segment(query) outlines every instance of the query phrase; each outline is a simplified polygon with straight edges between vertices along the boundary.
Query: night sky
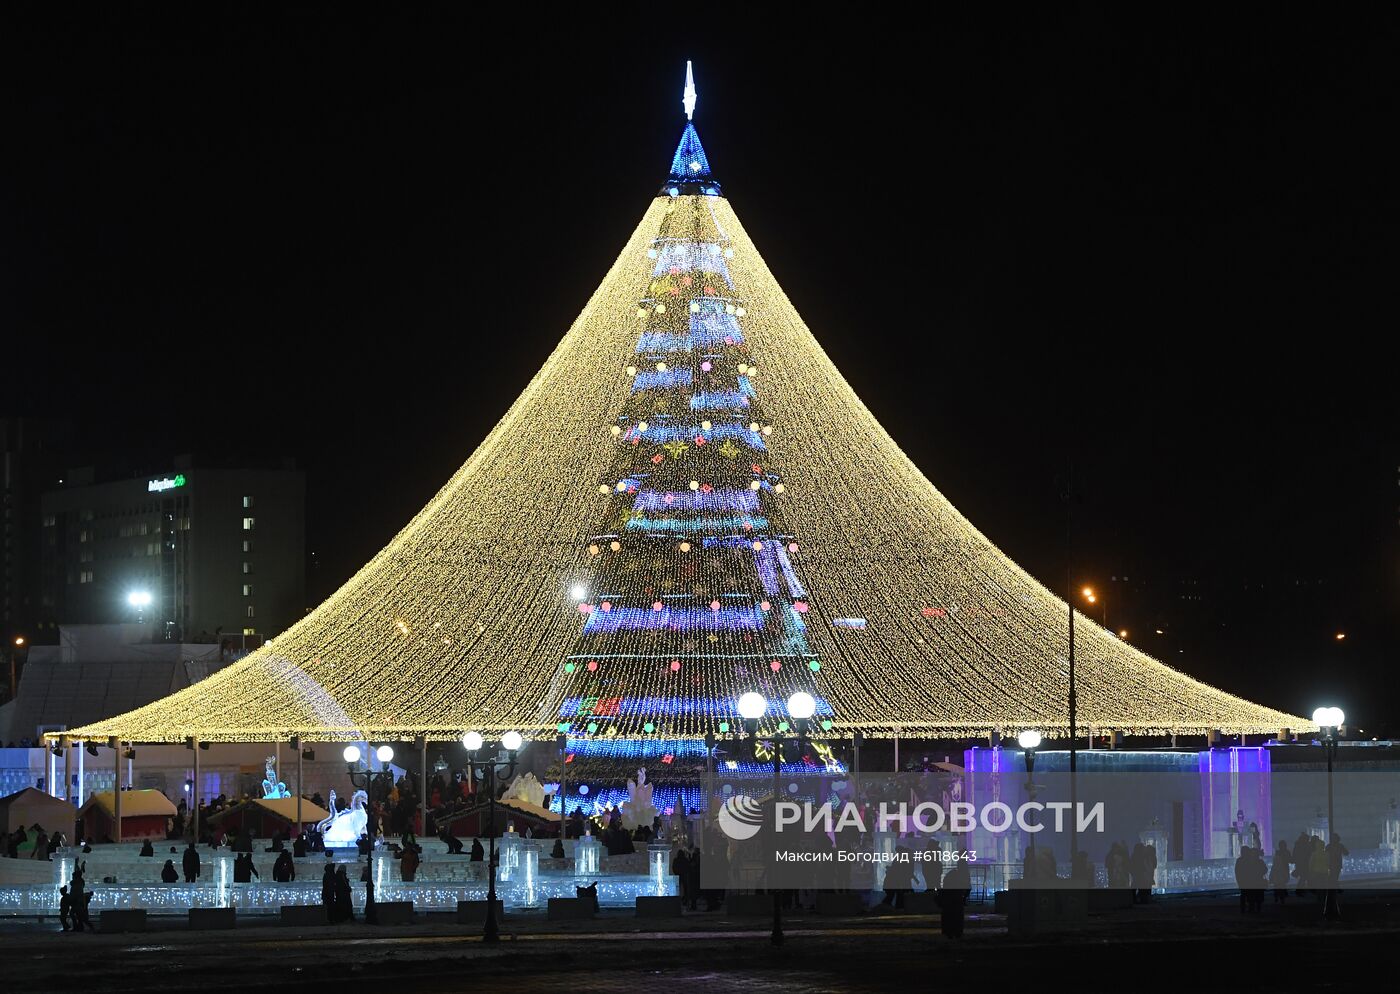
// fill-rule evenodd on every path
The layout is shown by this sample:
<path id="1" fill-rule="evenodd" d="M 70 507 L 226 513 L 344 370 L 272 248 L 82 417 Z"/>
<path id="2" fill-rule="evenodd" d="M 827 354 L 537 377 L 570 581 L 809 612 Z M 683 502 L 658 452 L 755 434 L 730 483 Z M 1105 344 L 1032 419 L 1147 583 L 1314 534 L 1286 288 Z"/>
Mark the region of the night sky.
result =
<path id="1" fill-rule="evenodd" d="M 308 471 L 312 598 L 324 596 L 372 555 L 466 458 L 537 369 L 603 276 L 664 176 L 681 129 L 684 60 L 695 60 L 698 126 L 716 176 L 800 313 L 868 405 L 927 475 L 1001 548 L 1059 591 L 1066 585 L 1066 480 L 1073 472 L 1073 578 L 1108 592 L 1108 623 L 1171 664 L 1263 703 L 1299 712 L 1336 702 L 1370 733 L 1400 730 L 1393 665 L 1400 640 L 1400 440 L 1394 391 L 1397 35 L 1389 24 L 1127 20 L 1081 13 L 989 24 L 900 19 L 809 23 L 720 6 L 690 25 L 655 6 L 618 6 L 573 26 L 523 12 L 517 21 L 349 21 L 347 13 L 288 7 L 268 19 L 150 9 L 104 21 L 3 15 L 5 156 L 0 164 L 0 299 L 7 410 L 70 420 L 72 461 L 158 472 L 177 451 L 230 460 L 291 454 Z"/>

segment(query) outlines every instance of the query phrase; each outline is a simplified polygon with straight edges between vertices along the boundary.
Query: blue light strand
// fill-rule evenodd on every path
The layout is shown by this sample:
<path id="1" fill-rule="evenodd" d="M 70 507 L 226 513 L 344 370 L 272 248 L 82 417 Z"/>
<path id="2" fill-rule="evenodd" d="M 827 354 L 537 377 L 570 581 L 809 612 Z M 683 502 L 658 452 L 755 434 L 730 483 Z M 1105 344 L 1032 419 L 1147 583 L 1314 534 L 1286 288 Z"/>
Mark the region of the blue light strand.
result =
<path id="1" fill-rule="evenodd" d="M 664 608 L 659 611 L 649 608 L 613 607 L 610 611 L 595 610 L 589 613 L 583 630 L 585 634 L 602 634 L 623 631 L 697 630 L 710 631 L 760 631 L 764 626 L 763 612 L 750 608 L 721 608 L 717 610 L 706 608 Z"/>

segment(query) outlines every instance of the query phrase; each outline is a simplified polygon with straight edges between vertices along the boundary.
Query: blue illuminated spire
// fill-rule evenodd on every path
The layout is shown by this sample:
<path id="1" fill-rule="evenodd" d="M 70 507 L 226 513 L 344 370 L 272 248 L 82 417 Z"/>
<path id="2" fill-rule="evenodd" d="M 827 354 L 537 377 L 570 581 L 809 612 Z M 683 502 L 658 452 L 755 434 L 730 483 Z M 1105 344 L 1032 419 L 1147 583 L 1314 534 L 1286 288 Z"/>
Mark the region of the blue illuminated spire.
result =
<path id="1" fill-rule="evenodd" d="M 671 167 L 670 178 L 683 182 L 694 182 L 710 177 L 710 169 L 706 154 L 693 124 L 688 122 L 676 151 Z"/>
<path id="2" fill-rule="evenodd" d="M 708 159 L 697 132 L 691 120 L 697 100 L 691 63 L 687 62 L 686 83 L 682 102 L 688 121 L 673 158 L 669 175 L 661 193 L 668 196 L 695 195 L 722 196 L 719 185 L 712 179 Z"/>

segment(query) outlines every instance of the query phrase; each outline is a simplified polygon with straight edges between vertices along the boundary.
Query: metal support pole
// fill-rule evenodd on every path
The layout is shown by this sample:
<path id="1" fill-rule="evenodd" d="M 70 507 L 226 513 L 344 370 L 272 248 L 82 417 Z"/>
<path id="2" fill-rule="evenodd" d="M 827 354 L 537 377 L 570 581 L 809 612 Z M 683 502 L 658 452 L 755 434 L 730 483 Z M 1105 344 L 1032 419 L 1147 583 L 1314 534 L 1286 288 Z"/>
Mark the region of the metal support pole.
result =
<path id="1" fill-rule="evenodd" d="M 895 730 L 893 739 L 894 747 L 894 768 L 893 772 L 898 773 L 900 769 L 899 758 L 899 735 L 898 730 Z"/>
<path id="2" fill-rule="evenodd" d="M 304 830 L 303 811 L 303 799 L 304 751 L 301 738 L 297 736 L 293 741 L 297 756 L 296 787 L 296 815 L 299 837 Z"/>
<path id="3" fill-rule="evenodd" d="M 426 835 L 427 831 L 427 778 L 428 766 L 427 753 L 428 747 L 426 734 L 420 740 L 420 769 L 419 792 L 420 809 L 419 830 L 417 834 Z"/>
<path id="4" fill-rule="evenodd" d="M 113 838 L 116 843 L 122 842 L 122 825 L 121 800 L 122 796 L 121 769 L 122 750 L 119 738 L 114 738 L 109 741 L 114 751 L 114 807 L 115 825 Z"/>
<path id="5" fill-rule="evenodd" d="M 1333 759 L 1335 747 L 1335 743 L 1328 741 L 1325 745 L 1327 760 L 1327 782 L 1328 840 L 1329 844 L 1335 841 L 1333 774 Z"/>
<path id="6" fill-rule="evenodd" d="M 567 814 L 566 810 L 567 804 L 567 765 L 566 761 L 568 753 L 567 735 L 561 734 L 558 739 L 560 750 L 560 784 L 559 788 L 560 814 L 560 845 L 562 846 L 567 834 Z"/>
<path id="7" fill-rule="evenodd" d="M 77 807 L 82 808 L 85 798 L 85 752 L 86 742 L 76 743 L 78 766 L 77 797 Z"/>
<path id="8" fill-rule="evenodd" d="M 191 800 L 191 815 L 192 837 L 194 844 L 198 846 L 200 838 L 200 823 L 199 816 L 201 792 L 200 763 L 200 751 L 199 741 L 196 736 L 193 740 L 193 754 Z"/>
<path id="9" fill-rule="evenodd" d="M 778 946 L 783 944 L 783 938 L 780 891 L 770 880 L 769 884 L 773 897 L 773 918 L 771 938 L 772 945 Z M 773 798 L 775 809 L 780 797 L 781 789 L 781 770 L 782 740 L 779 734 L 775 732 L 773 743 L 773 755 L 774 791 Z"/>
<path id="10" fill-rule="evenodd" d="M 483 933 L 483 942 L 493 944 L 499 941 L 499 929 L 495 914 L 497 865 L 498 853 L 495 840 L 494 823 L 496 784 L 496 758 L 489 760 L 482 783 L 488 788 L 488 841 L 490 848 L 488 860 L 489 883 L 487 901 L 487 915 Z"/>
<path id="11" fill-rule="evenodd" d="M 64 772 L 63 777 L 64 789 L 62 795 L 63 800 L 71 803 L 72 773 L 72 743 L 65 737 L 60 740 L 64 753 Z"/>

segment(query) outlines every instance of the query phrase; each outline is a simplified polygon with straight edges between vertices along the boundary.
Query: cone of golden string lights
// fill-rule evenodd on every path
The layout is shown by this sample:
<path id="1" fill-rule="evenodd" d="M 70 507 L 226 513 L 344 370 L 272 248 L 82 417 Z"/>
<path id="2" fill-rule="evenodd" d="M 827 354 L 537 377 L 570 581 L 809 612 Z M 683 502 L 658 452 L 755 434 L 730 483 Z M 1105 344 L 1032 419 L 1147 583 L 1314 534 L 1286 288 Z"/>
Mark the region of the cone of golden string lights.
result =
<path id="1" fill-rule="evenodd" d="M 1066 733 L 1067 606 L 983 536 L 921 473 L 856 396 L 777 283 L 717 183 L 694 125 L 687 123 L 668 178 L 580 315 L 511 408 L 444 487 L 381 552 L 308 616 L 264 647 L 219 673 L 148 706 L 64 734 L 74 740 L 220 741 L 456 739 L 470 729 L 629 740 L 685 741 L 731 730 L 737 696 L 757 687 L 772 701 L 805 690 L 816 698 L 815 738 L 853 734 L 952 737 L 1029 727 Z M 1085 617 L 1075 627 L 1079 727 L 1138 733 L 1264 732 L 1312 727 L 1308 721 L 1223 692 L 1155 660 Z M 866 337 L 878 348 L 879 328 L 827 328 L 823 334 Z M 558 193 L 560 212 L 584 192 Z M 890 362 L 936 360 L 891 354 Z"/>

